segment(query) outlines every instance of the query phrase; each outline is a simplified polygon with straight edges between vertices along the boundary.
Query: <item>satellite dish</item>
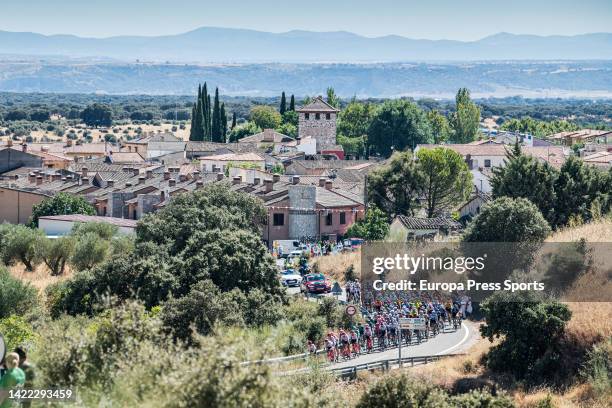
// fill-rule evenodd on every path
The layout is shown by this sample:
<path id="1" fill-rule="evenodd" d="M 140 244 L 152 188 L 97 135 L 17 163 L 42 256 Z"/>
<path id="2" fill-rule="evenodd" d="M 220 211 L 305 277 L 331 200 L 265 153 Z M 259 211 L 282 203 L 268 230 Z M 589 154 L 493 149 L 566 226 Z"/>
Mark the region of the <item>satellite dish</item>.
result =
<path id="1" fill-rule="evenodd" d="M 6 351 L 6 344 L 3 337 L 1 333 L 0 334 L 0 362 L 4 360 L 5 355 Z"/>

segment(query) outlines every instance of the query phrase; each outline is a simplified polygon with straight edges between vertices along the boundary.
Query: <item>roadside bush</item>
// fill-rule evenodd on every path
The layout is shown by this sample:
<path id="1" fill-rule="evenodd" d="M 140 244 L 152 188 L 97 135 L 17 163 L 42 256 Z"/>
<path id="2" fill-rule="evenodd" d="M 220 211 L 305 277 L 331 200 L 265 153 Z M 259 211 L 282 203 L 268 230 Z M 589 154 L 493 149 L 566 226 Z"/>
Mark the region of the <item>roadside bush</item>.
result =
<path id="1" fill-rule="evenodd" d="M 424 382 L 419 382 L 412 380 L 407 375 L 401 375 L 397 376 L 387 376 L 377 382 L 364 393 L 357 404 L 357 408 L 394 408 L 398 407 L 419 408 L 440 408 L 451 407 L 448 403 L 448 395 L 439 388 Z"/>
<path id="2" fill-rule="evenodd" d="M 161 331 L 159 320 L 149 316 L 142 305 L 135 303 L 130 303 L 120 306 L 108 307 L 106 313 L 92 320 L 81 317 L 65 317 L 51 322 L 44 329 L 44 336 L 41 336 L 40 351 L 36 357 L 41 387 L 66 387 L 89 386 L 94 389 L 105 389 L 114 381 L 116 368 L 122 361 L 130 361 L 143 343 L 151 342 L 161 349 L 166 340 Z"/>
<path id="3" fill-rule="evenodd" d="M 587 352 L 585 362 L 581 371 L 581 377 L 591 385 L 597 396 L 601 397 L 611 395 L 612 389 L 612 337 L 607 340 L 595 345 L 592 349 Z"/>
<path id="4" fill-rule="evenodd" d="M 488 390 L 474 390 L 468 393 L 454 396 L 449 399 L 449 407 L 458 408 L 512 408 L 516 406 L 511 399 L 505 395 L 497 396 L 492 395 Z"/>
<path id="5" fill-rule="evenodd" d="M 534 292 L 518 292 L 512 293 L 498 292 L 486 299 L 480 306 L 487 323 L 480 328 L 482 336 L 488 338 L 491 342 L 497 339 L 502 339 L 499 344 L 491 348 L 485 358 L 485 365 L 493 371 L 510 373 L 518 379 L 534 383 L 544 382 L 552 380 L 561 366 L 562 359 L 566 358 L 559 350 L 561 340 L 564 334 L 566 323 L 571 319 L 571 312 L 567 306 L 556 301 L 540 299 Z"/>
<path id="6" fill-rule="evenodd" d="M 5 341 L 7 350 L 12 350 L 19 346 L 29 349 L 36 340 L 36 336 L 30 324 L 22 317 L 14 315 L 0 319 L 0 332 L 3 336 Z"/>
<path id="7" fill-rule="evenodd" d="M 239 300 L 245 300 L 239 291 L 223 293 L 209 280 L 199 282 L 193 287 L 189 294 L 177 299 L 172 299 L 164 304 L 161 315 L 164 327 L 177 338 L 191 342 L 193 331 L 206 335 L 211 333 L 216 325 L 223 325 L 242 326 L 245 322 L 241 313 L 242 305 Z"/>

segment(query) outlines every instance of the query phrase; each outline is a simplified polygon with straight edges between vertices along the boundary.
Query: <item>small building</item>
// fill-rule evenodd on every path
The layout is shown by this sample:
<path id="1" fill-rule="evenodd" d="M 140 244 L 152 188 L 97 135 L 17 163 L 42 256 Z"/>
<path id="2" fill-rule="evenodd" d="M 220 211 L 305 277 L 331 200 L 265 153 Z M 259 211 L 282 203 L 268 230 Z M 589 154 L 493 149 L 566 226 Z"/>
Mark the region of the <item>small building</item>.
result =
<path id="1" fill-rule="evenodd" d="M 440 236 L 446 236 L 458 231 L 463 227 L 460 223 L 448 217 L 425 218 L 417 217 L 410 217 L 402 215 L 397 215 L 390 226 L 390 235 L 399 241 L 414 240 L 434 240 Z"/>
<path id="2" fill-rule="evenodd" d="M 97 222 L 106 223 L 114 225 L 118 227 L 118 232 L 122 234 L 131 234 L 135 232 L 137 221 L 128 219 L 120 218 L 83 215 L 77 214 L 67 215 L 45 216 L 39 217 L 39 228 L 43 230 L 47 236 L 61 236 L 69 234 L 77 223 Z"/>
<path id="3" fill-rule="evenodd" d="M 469 217 L 474 217 L 479 214 L 482 208 L 485 204 L 491 200 L 491 194 L 480 191 L 476 191 L 468 200 L 457 209 L 459 213 L 460 220 L 465 219 Z"/>
<path id="4" fill-rule="evenodd" d="M 18 187 L 9 186 L 0 186 L 0 223 L 23 224 L 28 223 L 32 213 L 33 206 L 40 203 L 46 198 L 50 196 L 41 192 L 30 189 Z"/>
<path id="5" fill-rule="evenodd" d="M 597 130 L 591 129 L 583 129 L 576 131 L 570 131 L 560 132 L 549 136 L 549 139 L 563 144 L 567 146 L 571 146 L 577 143 L 598 142 L 608 144 L 608 139 L 612 138 L 612 131 Z"/>
<path id="6" fill-rule="evenodd" d="M 123 145 L 122 152 L 133 153 L 137 153 L 145 159 L 150 159 L 176 152 L 181 152 L 185 150 L 186 142 L 172 134 L 173 133 L 165 132 L 155 133 L 151 132 L 140 138 L 125 142 Z"/>

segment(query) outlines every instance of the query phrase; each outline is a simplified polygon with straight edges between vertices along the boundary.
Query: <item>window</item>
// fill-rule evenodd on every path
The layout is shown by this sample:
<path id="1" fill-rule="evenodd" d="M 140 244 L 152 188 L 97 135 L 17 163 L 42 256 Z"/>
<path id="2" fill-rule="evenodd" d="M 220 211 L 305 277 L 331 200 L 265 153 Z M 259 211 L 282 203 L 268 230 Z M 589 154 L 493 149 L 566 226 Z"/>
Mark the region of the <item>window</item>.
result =
<path id="1" fill-rule="evenodd" d="M 320 113 L 316 113 L 315 116 L 315 118 L 316 120 L 320 120 Z"/>
<path id="2" fill-rule="evenodd" d="M 490 168 L 491 166 L 491 160 L 487 159 L 485 159 L 484 164 L 485 168 Z"/>
<path id="3" fill-rule="evenodd" d="M 340 224 L 344 225 L 345 223 L 346 225 L 346 214 L 345 212 L 341 212 L 340 215 Z"/>
<path id="4" fill-rule="evenodd" d="M 308 120 L 309 120 L 309 113 L 305 113 L 305 119 Z"/>
<path id="5" fill-rule="evenodd" d="M 283 226 L 284 224 L 284 214 L 282 213 L 274 213 L 273 216 L 273 226 Z"/>
<path id="6" fill-rule="evenodd" d="M 328 213 L 325 217 L 325 223 L 327 226 L 331 226 L 333 224 L 332 213 Z"/>
<path id="7" fill-rule="evenodd" d="M 331 119 L 331 114 L 330 113 L 326 113 L 326 119 L 329 120 Z"/>

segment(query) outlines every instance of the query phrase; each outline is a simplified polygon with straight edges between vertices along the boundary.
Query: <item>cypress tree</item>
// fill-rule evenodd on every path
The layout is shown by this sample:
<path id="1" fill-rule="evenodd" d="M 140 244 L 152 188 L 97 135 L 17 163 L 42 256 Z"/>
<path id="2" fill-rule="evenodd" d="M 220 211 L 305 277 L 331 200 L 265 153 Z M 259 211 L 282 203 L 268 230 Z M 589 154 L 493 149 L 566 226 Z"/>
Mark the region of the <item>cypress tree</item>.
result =
<path id="1" fill-rule="evenodd" d="M 212 141 L 212 129 L 211 112 L 212 108 L 210 95 L 209 94 L 206 96 L 207 108 L 207 112 L 206 110 L 207 115 L 206 124 L 207 128 L 206 133 L 206 140 Z"/>
<path id="2" fill-rule="evenodd" d="M 207 89 L 207 83 L 205 82 L 202 92 L 201 96 L 202 110 L 201 114 L 202 116 L 202 120 L 203 140 L 209 141 L 211 140 L 210 135 L 210 100 Z"/>
<path id="3" fill-rule="evenodd" d="M 231 127 L 232 131 L 236 126 L 237 124 L 237 121 L 236 112 L 233 112 L 232 115 L 232 120 Z"/>
<path id="4" fill-rule="evenodd" d="M 198 139 L 195 138 L 195 130 L 196 110 L 196 104 L 194 103 L 192 107 L 191 119 L 191 123 L 189 139 L 190 141 L 194 141 Z"/>
<path id="5" fill-rule="evenodd" d="M 281 115 L 283 115 L 286 111 L 286 98 L 285 93 L 283 90 L 281 97 L 280 108 L 279 110 Z"/>
<path id="6" fill-rule="evenodd" d="M 295 99 L 293 94 L 292 93 L 290 100 L 289 111 L 295 111 Z"/>
<path id="7" fill-rule="evenodd" d="M 221 110 L 221 123 L 222 137 L 221 141 L 223 142 L 227 142 L 226 135 L 227 137 L 227 117 L 224 102 L 223 104 L 222 102 L 220 112 Z"/>
<path id="8" fill-rule="evenodd" d="M 221 142 L 222 134 L 221 112 L 220 108 L 219 97 L 219 92 L 217 87 L 215 91 L 213 110 L 212 115 L 211 137 L 213 142 Z"/>

